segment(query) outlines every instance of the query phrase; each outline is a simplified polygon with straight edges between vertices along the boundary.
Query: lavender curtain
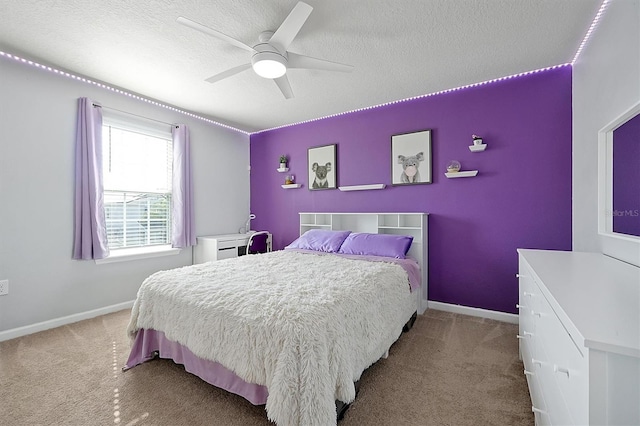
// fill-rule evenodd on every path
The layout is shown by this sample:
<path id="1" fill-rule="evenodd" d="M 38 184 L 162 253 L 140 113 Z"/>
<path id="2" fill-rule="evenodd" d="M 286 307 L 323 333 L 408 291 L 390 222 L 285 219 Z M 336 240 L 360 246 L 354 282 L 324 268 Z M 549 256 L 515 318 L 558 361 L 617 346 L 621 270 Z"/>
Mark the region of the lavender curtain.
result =
<path id="1" fill-rule="evenodd" d="M 75 194 L 73 258 L 85 260 L 92 259 L 102 259 L 109 255 L 104 209 L 103 194 L 102 151 L 102 119 L 101 108 L 94 105 L 92 101 L 87 98 L 78 98 L 75 157 Z"/>
<path id="2" fill-rule="evenodd" d="M 193 196 L 190 153 L 190 144 L 188 128 L 184 125 L 177 125 L 172 127 L 173 145 L 173 178 L 172 201 L 172 247 L 179 248 L 194 246 L 196 242 L 194 223 Z"/>

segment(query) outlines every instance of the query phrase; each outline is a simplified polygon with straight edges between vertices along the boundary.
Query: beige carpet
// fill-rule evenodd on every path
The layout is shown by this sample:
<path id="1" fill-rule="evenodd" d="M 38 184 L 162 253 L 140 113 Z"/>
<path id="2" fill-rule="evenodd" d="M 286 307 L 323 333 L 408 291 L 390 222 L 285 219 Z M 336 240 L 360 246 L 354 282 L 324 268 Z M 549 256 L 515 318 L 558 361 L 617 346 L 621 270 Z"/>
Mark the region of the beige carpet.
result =
<path id="1" fill-rule="evenodd" d="M 242 398 L 213 387 L 169 361 L 157 360 L 138 366 L 124 373 L 120 370 L 128 355 L 128 341 L 125 334 L 129 311 L 116 313 L 0 343 L 0 425 L 14 426 L 41 425 L 150 425 L 165 426 L 198 425 L 270 425 L 263 407 L 253 406 Z M 339 426 L 367 425 L 532 425 L 534 421 L 522 364 L 518 359 L 515 325 L 439 311 L 430 310 L 417 320 L 412 330 L 403 334 L 390 351 L 390 356 L 371 367 L 362 375 L 360 392 Z"/>

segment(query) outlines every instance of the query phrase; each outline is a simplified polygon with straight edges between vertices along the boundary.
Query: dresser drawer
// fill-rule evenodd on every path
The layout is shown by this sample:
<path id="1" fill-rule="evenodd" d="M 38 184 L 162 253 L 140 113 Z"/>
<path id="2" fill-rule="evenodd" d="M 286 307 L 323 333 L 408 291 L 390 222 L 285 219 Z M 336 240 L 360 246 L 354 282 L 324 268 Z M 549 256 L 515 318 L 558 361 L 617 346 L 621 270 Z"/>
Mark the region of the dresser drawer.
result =
<path id="1" fill-rule="evenodd" d="M 533 341 L 529 340 L 519 339 L 519 345 L 520 353 L 524 367 L 525 375 L 528 372 L 533 372 L 534 367 L 531 362 L 532 358 L 534 358 L 533 349 L 535 346 Z"/>
<path id="2" fill-rule="evenodd" d="M 531 314 L 532 310 L 537 304 L 536 300 L 539 296 L 539 292 L 533 280 L 531 272 L 525 266 L 521 266 L 519 276 L 519 301 L 517 305 L 519 313 L 519 331 L 522 336 L 525 331 L 532 333 L 535 331 L 535 325 Z"/>
<path id="3" fill-rule="evenodd" d="M 521 351 L 526 370 L 535 373 L 529 389 L 535 407 L 541 406 L 536 416 L 537 423 L 559 425 L 588 423 L 588 402 L 588 393 L 587 380 L 585 375 L 586 361 L 563 326 L 544 295 L 534 275 L 525 268 L 522 269 L 520 280 L 521 285 L 520 294 L 521 305 L 520 314 Z M 532 360 L 527 363 L 529 355 Z"/>
<path id="4" fill-rule="evenodd" d="M 196 264 L 236 257 L 246 252 L 246 246 L 249 238 L 249 234 L 223 234 L 219 235 L 203 236 L 197 238 L 197 244 L 194 250 L 193 264 Z"/>
<path id="5" fill-rule="evenodd" d="M 532 405 L 532 409 L 534 413 L 544 413 L 548 410 L 543 396 L 541 385 L 539 380 L 539 376 L 540 372 L 538 366 L 531 364 L 532 368 L 531 370 L 525 370 L 526 377 L 530 394 Z M 529 362 L 531 363 L 532 358 L 529 358 Z"/>
<path id="6" fill-rule="evenodd" d="M 534 408 L 532 408 L 533 413 L 534 411 L 535 426 L 550 426 L 552 425 L 551 420 L 548 413 L 545 411 L 540 411 Z"/>
<path id="7" fill-rule="evenodd" d="M 217 244 L 218 250 L 222 250 L 231 248 L 235 248 L 239 245 L 241 245 L 242 240 L 240 241 L 232 239 L 228 239 L 230 240 L 218 240 Z"/>
<path id="8" fill-rule="evenodd" d="M 576 424 L 572 417 L 559 387 L 555 380 L 553 364 L 549 361 L 549 357 L 544 348 L 540 347 L 538 353 L 538 358 L 535 363 L 538 368 L 536 369 L 537 375 L 546 404 L 546 412 L 552 425 L 571 425 Z"/>
<path id="9" fill-rule="evenodd" d="M 219 248 L 218 252 L 217 253 L 217 259 L 219 260 L 237 257 L 238 256 L 237 249 L 235 245 L 232 245 L 234 246 L 223 248 Z"/>
<path id="10" fill-rule="evenodd" d="M 529 371 L 531 367 L 530 362 L 530 358 L 534 356 L 535 340 L 535 333 L 534 322 L 529 310 L 527 308 L 525 312 L 521 312 L 519 316 L 519 331 L 517 336 L 519 344 L 520 352 L 525 368 Z"/>
<path id="11" fill-rule="evenodd" d="M 539 341 L 549 363 L 549 377 L 555 382 L 575 424 L 586 424 L 588 420 L 588 373 L 587 350 L 583 348 L 584 355 L 579 349 L 550 306 L 546 301 L 540 307 L 540 317 L 535 316 L 538 333 Z"/>
<path id="12" fill-rule="evenodd" d="M 519 331 L 517 336 L 519 343 L 520 355 L 523 362 L 525 371 L 532 372 L 533 368 L 531 360 L 535 355 L 535 325 L 533 317 L 531 313 L 535 302 L 536 293 L 531 271 L 526 266 L 521 263 L 519 270 L 519 301 L 517 305 L 519 313 Z M 529 382 L 530 392 L 533 400 L 532 388 L 532 384 Z"/>

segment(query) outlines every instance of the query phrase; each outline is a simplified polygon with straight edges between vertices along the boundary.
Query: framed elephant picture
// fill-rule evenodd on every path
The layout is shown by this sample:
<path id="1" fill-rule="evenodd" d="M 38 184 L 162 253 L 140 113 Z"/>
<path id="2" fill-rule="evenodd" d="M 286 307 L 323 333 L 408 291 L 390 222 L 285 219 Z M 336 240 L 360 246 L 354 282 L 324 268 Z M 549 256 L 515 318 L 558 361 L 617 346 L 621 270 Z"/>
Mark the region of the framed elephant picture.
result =
<path id="1" fill-rule="evenodd" d="M 314 147 L 308 149 L 308 190 L 336 189 L 337 185 L 336 170 L 337 170 L 336 157 L 336 144 Z"/>
<path id="2" fill-rule="evenodd" d="M 424 130 L 422 131 L 392 135 L 391 140 L 391 165 L 392 185 L 403 185 L 424 184 L 432 182 L 431 149 L 431 130 Z"/>

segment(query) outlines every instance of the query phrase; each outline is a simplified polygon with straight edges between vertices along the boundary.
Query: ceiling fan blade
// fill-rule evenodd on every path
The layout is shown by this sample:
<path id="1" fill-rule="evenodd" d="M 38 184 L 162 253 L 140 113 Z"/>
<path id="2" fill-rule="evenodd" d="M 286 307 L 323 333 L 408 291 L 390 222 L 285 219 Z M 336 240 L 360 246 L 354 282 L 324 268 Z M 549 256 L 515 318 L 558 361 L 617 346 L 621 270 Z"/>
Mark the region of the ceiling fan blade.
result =
<path id="1" fill-rule="evenodd" d="M 281 77 L 274 79 L 275 82 L 285 97 L 286 99 L 290 99 L 294 97 L 290 84 L 287 78 L 286 74 Z"/>
<path id="2" fill-rule="evenodd" d="M 243 64 L 227 70 L 204 80 L 210 83 L 214 83 L 226 78 L 232 76 L 245 70 L 251 68 L 251 63 L 246 63 L 248 64 Z"/>
<path id="3" fill-rule="evenodd" d="M 313 8 L 309 5 L 303 2 L 298 2 L 280 26 L 272 36 L 269 42 L 277 47 L 282 49 L 282 52 L 286 51 L 289 46 L 300 30 L 308 18 Z"/>
<path id="4" fill-rule="evenodd" d="M 311 57 L 290 52 L 287 53 L 288 59 L 288 68 L 316 69 L 321 70 L 345 72 L 351 72 L 354 68 L 353 66 L 325 60 Z"/>
<path id="5" fill-rule="evenodd" d="M 214 30 L 201 24 L 186 18 L 182 17 L 178 17 L 177 22 L 181 24 L 186 26 L 217 38 L 227 42 L 235 46 L 251 52 L 255 52 L 253 48 L 247 45 L 242 42 L 216 30 Z"/>

